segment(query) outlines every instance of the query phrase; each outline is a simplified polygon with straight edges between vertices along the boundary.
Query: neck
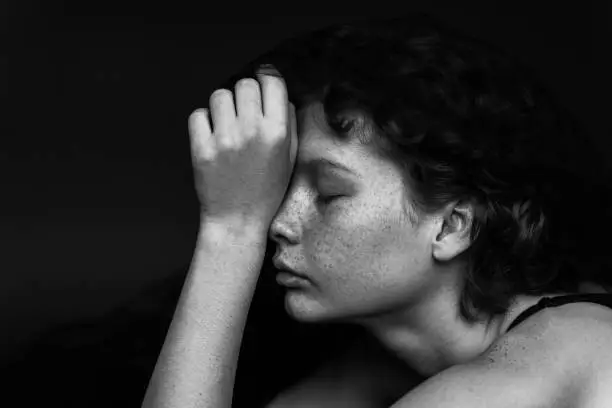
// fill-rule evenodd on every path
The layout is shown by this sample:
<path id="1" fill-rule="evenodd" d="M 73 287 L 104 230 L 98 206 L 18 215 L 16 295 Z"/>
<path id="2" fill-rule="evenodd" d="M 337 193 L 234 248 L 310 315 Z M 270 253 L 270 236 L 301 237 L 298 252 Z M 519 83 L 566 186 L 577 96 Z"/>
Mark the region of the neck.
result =
<path id="1" fill-rule="evenodd" d="M 440 288 L 433 293 L 428 293 L 419 300 L 399 310 L 361 320 L 359 324 L 363 326 L 391 352 L 420 374 L 427 378 L 451 366 L 468 362 L 487 350 L 500 335 L 505 324 L 505 315 L 497 316 L 489 320 L 482 318 L 477 322 L 469 323 L 459 312 L 459 299 L 460 295 L 459 284 Z"/>

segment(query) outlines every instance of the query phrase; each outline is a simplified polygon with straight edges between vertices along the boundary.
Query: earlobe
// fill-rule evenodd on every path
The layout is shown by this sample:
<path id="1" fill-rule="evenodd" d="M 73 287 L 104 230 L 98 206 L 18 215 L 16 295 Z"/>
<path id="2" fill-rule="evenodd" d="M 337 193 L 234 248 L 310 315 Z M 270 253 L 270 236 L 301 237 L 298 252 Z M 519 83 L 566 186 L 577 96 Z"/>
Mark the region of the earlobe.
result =
<path id="1" fill-rule="evenodd" d="M 473 217 L 473 211 L 471 206 L 452 206 L 439 220 L 439 231 L 436 235 L 432 244 L 434 259 L 441 262 L 447 262 L 456 257 L 469 248 L 471 243 L 470 238 L 470 233 Z"/>

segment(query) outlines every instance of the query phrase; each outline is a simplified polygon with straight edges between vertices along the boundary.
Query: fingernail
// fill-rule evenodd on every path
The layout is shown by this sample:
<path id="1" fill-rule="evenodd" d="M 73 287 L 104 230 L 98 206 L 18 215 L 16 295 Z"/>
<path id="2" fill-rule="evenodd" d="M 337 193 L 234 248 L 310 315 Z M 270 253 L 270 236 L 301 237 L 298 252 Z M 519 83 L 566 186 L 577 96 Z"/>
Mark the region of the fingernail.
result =
<path id="1" fill-rule="evenodd" d="M 261 75 L 265 75 L 280 76 L 279 72 L 273 65 L 269 64 L 261 64 L 257 70 L 257 74 Z"/>

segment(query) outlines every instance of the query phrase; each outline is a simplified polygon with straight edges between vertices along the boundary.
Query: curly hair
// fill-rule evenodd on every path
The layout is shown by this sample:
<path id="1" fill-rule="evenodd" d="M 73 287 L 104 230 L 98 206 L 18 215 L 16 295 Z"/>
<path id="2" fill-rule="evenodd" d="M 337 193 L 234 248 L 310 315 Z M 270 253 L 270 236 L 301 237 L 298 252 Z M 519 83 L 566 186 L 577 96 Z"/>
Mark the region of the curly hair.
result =
<path id="1" fill-rule="evenodd" d="M 505 313 L 516 295 L 574 291 L 581 280 L 600 279 L 605 268 L 593 260 L 595 255 L 605 258 L 605 247 L 594 250 L 592 224 L 609 219 L 609 206 L 604 205 L 604 183 L 592 141 L 574 116 L 557 102 L 557 98 L 538 81 L 536 73 L 521 64 L 518 60 L 492 45 L 459 32 L 423 14 L 412 14 L 401 18 L 365 20 L 311 31 L 289 39 L 247 65 L 245 70 L 228 79 L 233 83 L 240 76 L 253 75 L 261 64 L 274 64 L 286 81 L 290 100 L 299 108 L 316 101 L 323 103 L 326 120 L 338 138 L 344 139 L 358 132 L 361 143 L 375 145 L 375 151 L 402 169 L 405 185 L 411 196 L 410 205 L 419 216 L 434 213 L 452 202 L 468 201 L 474 204 L 475 214 L 471 229 L 471 245 L 464 255 L 468 265 L 460 303 L 462 316 L 474 322 L 479 311 L 489 316 Z M 350 114 L 357 113 L 372 131 L 353 132 L 359 122 Z M 584 222 L 586 214 L 593 214 L 596 220 Z"/>

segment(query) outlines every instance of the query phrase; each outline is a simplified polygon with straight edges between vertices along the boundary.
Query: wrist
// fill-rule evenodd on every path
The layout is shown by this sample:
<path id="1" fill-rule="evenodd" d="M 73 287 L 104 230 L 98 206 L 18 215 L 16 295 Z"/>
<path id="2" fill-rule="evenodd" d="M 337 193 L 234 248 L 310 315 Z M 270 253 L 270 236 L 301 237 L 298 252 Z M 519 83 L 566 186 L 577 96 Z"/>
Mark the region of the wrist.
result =
<path id="1" fill-rule="evenodd" d="M 267 239 L 268 227 L 262 223 L 251 220 L 235 218 L 227 218 L 219 219 L 203 216 L 201 221 L 199 235 L 205 235 L 206 239 L 211 239 L 215 242 L 231 242 L 236 245 L 245 244 L 265 244 Z"/>
<path id="2" fill-rule="evenodd" d="M 195 251 L 195 258 L 208 260 L 203 262 L 223 263 L 225 272 L 218 279 L 228 279 L 233 282 L 236 277 L 242 278 L 251 277 L 256 281 L 261 269 L 266 252 L 267 238 L 267 231 L 257 224 L 228 222 L 227 220 L 222 221 L 216 220 L 207 220 L 200 225 Z"/>

